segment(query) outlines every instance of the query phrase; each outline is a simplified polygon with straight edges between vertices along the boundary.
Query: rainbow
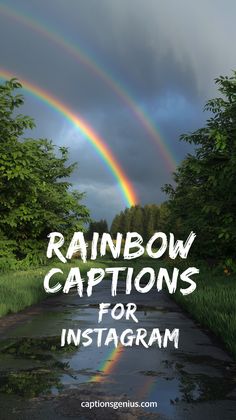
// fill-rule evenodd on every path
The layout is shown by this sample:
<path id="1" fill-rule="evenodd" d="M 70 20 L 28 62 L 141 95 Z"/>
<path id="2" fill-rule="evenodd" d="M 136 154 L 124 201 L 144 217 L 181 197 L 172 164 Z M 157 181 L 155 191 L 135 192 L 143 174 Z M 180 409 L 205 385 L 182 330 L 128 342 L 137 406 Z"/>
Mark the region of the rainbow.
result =
<path id="1" fill-rule="evenodd" d="M 168 147 L 164 142 L 157 130 L 154 123 L 143 109 L 135 101 L 124 86 L 113 78 L 110 73 L 99 64 L 80 47 L 67 40 L 55 31 L 50 29 L 42 23 L 37 21 L 30 15 L 19 11 L 15 11 L 5 4 L 0 4 L 0 12 L 5 16 L 23 25 L 45 37 L 66 51 L 70 55 L 81 63 L 100 79 L 109 86 L 109 87 L 131 110 L 133 114 L 148 134 L 149 138 L 158 146 L 158 150 L 168 169 L 172 172 L 176 167 L 176 161 Z"/>
<path id="2" fill-rule="evenodd" d="M 104 382 L 106 379 L 107 375 L 110 375 L 113 371 L 115 367 L 123 354 L 124 348 L 119 342 L 118 346 L 111 350 L 111 351 L 104 361 L 102 361 L 98 368 L 99 374 L 94 375 L 90 378 L 89 382 L 96 382 L 96 383 L 100 382 Z"/>
<path id="3" fill-rule="evenodd" d="M 117 181 L 120 189 L 124 197 L 126 205 L 132 206 L 138 203 L 138 198 L 130 181 L 109 148 L 104 141 L 82 118 L 75 115 L 69 107 L 61 102 L 54 96 L 35 85 L 19 77 L 19 79 L 23 85 L 24 89 L 34 96 L 40 99 L 52 108 L 57 111 L 78 129 L 81 134 L 88 140 L 95 149 Z M 12 73 L 4 69 L 0 68 L 0 78 L 5 79 L 10 79 L 14 77 Z"/>

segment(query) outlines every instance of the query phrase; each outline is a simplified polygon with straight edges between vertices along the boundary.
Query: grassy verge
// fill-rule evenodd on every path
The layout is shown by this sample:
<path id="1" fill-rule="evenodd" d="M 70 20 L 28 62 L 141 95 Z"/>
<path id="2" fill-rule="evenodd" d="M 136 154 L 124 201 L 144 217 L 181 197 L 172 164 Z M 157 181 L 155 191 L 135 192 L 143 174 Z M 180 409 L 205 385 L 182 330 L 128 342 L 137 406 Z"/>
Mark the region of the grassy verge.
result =
<path id="1" fill-rule="evenodd" d="M 56 263 L 38 268 L 34 268 L 22 271 L 10 271 L 0 275 L 0 317 L 10 313 L 16 313 L 31 305 L 39 302 L 51 295 L 46 294 L 43 287 L 43 280 L 47 272 L 53 267 L 60 268 L 63 272 L 63 276 L 58 277 L 58 281 L 62 282 L 66 280 L 66 277 L 71 267 L 75 266 L 79 266 L 82 276 L 92 267 L 98 267 L 105 268 L 107 264 L 106 262 L 89 262 L 84 264 L 80 261 L 74 261 L 74 262 L 65 264 L 61 263 Z"/>
<path id="2" fill-rule="evenodd" d="M 211 270 L 203 265 L 202 269 L 200 266 L 200 273 L 197 277 L 197 289 L 191 294 L 183 297 L 178 291 L 173 297 L 177 303 L 185 310 L 196 320 L 203 326 L 208 328 L 221 341 L 224 346 L 232 355 L 236 360 L 236 279 L 234 274 L 228 276 L 216 270 Z"/>
<path id="3" fill-rule="evenodd" d="M 89 261 L 85 264 L 79 259 L 75 259 L 71 262 L 65 264 L 61 263 L 57 260 L 49 265 L 37 268 L 33 268 L 26 270 L 13 271 L 5 272 L 0 274 L 0 317 L 1 317 L 10 313 L 16 313 L 31 305 L 39 302 L 51 295 L 46 294 L 43 287 L 43 280 L 47 272 L 54 267 L 59 268 L 63 271 L 63 275 L 53 275 L 54 283 L 59 282 L 62 284 L 64 283 L 71 267 L 79 267 L 80 269 L 81 275 L 85 277 L 87 271 L 92 267 L 101 268 L 120 266 L 134 266 L 136 273 L 144 266 L 148 266 L 148 262 L 146 258 L 129 261 L 117 260 L 112 260 L 105 258 L 100 258 L 95 261 Z"/>

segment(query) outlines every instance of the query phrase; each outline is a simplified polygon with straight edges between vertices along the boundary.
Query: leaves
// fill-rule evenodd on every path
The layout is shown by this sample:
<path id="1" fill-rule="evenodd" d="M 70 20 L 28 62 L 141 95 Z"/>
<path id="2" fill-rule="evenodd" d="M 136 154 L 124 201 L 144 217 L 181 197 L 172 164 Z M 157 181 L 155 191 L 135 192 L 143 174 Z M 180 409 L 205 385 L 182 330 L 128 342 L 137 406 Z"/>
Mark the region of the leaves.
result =
<path id="1" fill-rule="evenodd" d="M 32 129 L 35 125 L 31 118 L 20 114 L 15 115 L 15 110 L 24 103 L 23 95 L 15 94 L 15 90 L 21 88 L 21 84 L 15 78 L 0 86 L 0 187 L 1 191 L 0 202 L 0 231 L 5 235 L 6 239 L 13 239 L 17 244 L 16 254 L 20 257 L 25 257 L 32 246 L 33 239 L 36 249 L 40 242 L 46 239 L 48 233 L 53 230 L 62 231 L 69 234 L 75 230 L 83 229 L 85 224 L 89 219 L 88 209 L 80 203 L 84 195 L 76 191 L 71 191 L 71 185 L 68 180 L 75 168 L 75 164 L 67 165 L 68 149 L 62 146 L 56 154 L 53 143 L 45 139 L 24 139 L 23 136 L 26 130 Z M 27 243 L 32 244 L 28 248 Z"/>
<path id="2" fill-rule="evenodd" d="M 204 258 L 213 256 L 222 259 L 226 256 L 234 256 L 236 245 L 236 124 L 236 72 L 230 78 L 221 76 L 215 80 L 222 96 L 208 101 L 204 109 L 210 111 L 214 114 L 207 120 L 206 126 L 192 133 L 182 135 L 181 140 L 198 146 L 194 155 L 188 155 L 174 173 L 175 187 L 166 184 L 164 191 L 169 195 L 169 226 L 179 234 L 194 230 L 197 234 L 198 249 L 195 251 Z"/>

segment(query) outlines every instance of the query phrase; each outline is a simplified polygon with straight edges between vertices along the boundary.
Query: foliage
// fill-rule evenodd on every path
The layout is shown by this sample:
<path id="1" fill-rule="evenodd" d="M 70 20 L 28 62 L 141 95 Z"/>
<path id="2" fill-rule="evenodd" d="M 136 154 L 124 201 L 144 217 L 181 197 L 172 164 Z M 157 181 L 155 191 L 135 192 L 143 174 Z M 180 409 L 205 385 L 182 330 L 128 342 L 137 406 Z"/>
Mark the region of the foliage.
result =
<path id="1" fill-rule="evenodd" d="M 90 222 L 88 230 L 86 234 L 86 238 L 89 240 L 92 240 L 93 234 L 93 232 L 97 232 L 101 235 L 109 231 L 107 221 L 104 219 L 99 220 L 101 221 L 92 221 Z"/>
<path id="2" fill-rule="evenodd" d="M 235 258 L 236 238 L 236 222 L 235 218 L 236 198 L 236 71 L 231 78 L 219 76 L 215 81 L 222 96 L 208 101 L 204 108 L 213 114 L 207 121 L 205 126 L 190 134 L 181 135 L 181 139 L 196 146 L 195 153 L 188 155 L 174 173 L 175 186 L 166 185 L 164 189 L 169 197 L 169 225 L 178 234 L 186 234 L 193 229 L 197 234 L 197 239 L 194 251 L 202 258 L 213 259 Z"/>
<path id="3" fill-rule="evenodd" d="M 143 207 L 136 205 L 126 209 L 115 217 L 112 222 L 111 229 L 111 233 L 114 238 L 119 231 L 124 234 L 129 231 L 133 231 L 137 232 L 142 235 L 145 242 L 152 236 L 155 231 L 165 230 L 165 221 L 166 207 L 165 203 L 160 206 L 153 204 L 148 204 Z"/>
<path id="4" fill-rule="evenodd" d="M 0 271 L 6 271 L 15 269 L 17 262 L 15 258 L 15 252 L 17 248 L 17 246 L 16 241 L 7 239 L 7 238 L 0 230 L 0 251 L 1 249 L 0 256 Z"/>
<path id="5" fill-rule="evenodd" d="M 51 141 L 43 139 L 24 139 L 23 136 L 26 130 L 34 128 L 35 124 L 31 118 L 21 115 L 15 115 L 15 111 L 22 105 L 24 101 L 22 96 L 14 93 L 22 86 L 17 80 L 13 79 L 0 86 L 0 187 L 1 191 L 0 206 L 1 217 L 0 226 L 1 237 L 15 245 L 10 251 L 20 260 L 30 254 L 33 260 L 38 251 L 43 248 L 42 241 L 46 239 L 48 233 L 53 230 L 69 233 L 73 231 L 83 229 L 84 223 L 88 221 L 88 210 L 80 202 L 83 195 L 77 191 L 70 191 L 71 184 L 67 180 L 75 168 L 74 164 L 68 165 L 68 150 L 62 146 L 57 154 Z"/>

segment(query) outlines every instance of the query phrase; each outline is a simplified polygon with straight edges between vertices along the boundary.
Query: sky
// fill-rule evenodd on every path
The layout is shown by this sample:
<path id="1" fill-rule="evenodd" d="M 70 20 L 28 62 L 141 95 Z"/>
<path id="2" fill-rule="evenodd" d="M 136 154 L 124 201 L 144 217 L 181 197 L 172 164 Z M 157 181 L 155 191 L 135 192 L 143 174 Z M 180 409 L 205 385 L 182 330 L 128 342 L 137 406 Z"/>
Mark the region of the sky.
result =
<path id="1" fill-rule="evenodd" d="M 206 101 L 217 95 L 214 79 L 220 75 L 230 75 L 236 67 L 235 45 L 236 33 L 236 2 L 232 0 L 177 0 L 49 0 L 9 0 L 0 2 L 0 67 L 34 84 L 55 96 L 75 114 L 83 118 L 109 147 L 133 186 L 142 204 L 163 202 L 166 198 L 160 187 L 172 181 L 172 171 L 192 149 L 189 145 L 179 141 L 179 136 L 183 133 L 191 132 L 204 125 L 207 115 L 202 111 Z M 94 219 L 106 218 L 110 222 L 116 213 L 124 209 L 127 204 L 115 178 L 94 147 L 64 116 L 41 100 L 24 91 L 25 103 L 21 112 L 34 117 L 37 127 L 29 135 L 36 138 L 49 138 L 57 147 L 64 146 L 69 148 L 71 162 L 77 162 L 78 166 L 71 179 L 74 188 L 86 193 L 84 202 L 89 208 Z M 96 67 L 96 71 L 70 53 L 68 45 L 76 49 Z M 135 106 L 153 128 L 155 140 L 129 104 Z M 45 35 L 43 28 L 52 34 L 51 38 Z M 163 147 L 169 159 L 163 156 Z M 63 42 L 54 41 L 59 37 Z M 119 92 L 114 90 L 114 82 Z"/>

